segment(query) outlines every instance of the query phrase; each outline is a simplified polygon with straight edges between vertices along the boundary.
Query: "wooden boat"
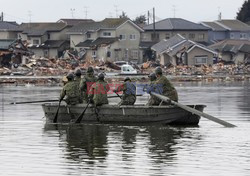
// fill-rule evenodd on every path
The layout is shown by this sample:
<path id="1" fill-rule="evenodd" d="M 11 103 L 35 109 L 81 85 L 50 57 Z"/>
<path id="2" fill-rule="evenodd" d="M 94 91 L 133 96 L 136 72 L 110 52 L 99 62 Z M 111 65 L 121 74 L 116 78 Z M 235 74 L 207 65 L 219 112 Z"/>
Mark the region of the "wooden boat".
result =
<path id="1" fill-rule="evenodd" d="M 147 106 L 138 104 L 138 105 L 119 106 L 115 105 L 104 105 L 97 108 L 97 109 L 90 105 L 87 109 L 82 119 L 81 123 L 94 122 L 106 123 L 133 124 L 156 124 L 154 123 L 163 124 L 186 125 L 198 125 L 200 118 L 200 116 L 191 113 L 176 106 Z M 73 105 L 75 106 L 67 105 L 61 105 L 59 110 L 57 123 L 67 123 L 74 122 L 83 111 L 86 106 L 86 104 Z M 56 113 L 59 104 L 53 103 L 46 103 L 42 105 L 42 106 L 46 119 L 47 123 L 52 123 Z M 189 105 L 189 106 L 203 112 L 205 105 Z"/>

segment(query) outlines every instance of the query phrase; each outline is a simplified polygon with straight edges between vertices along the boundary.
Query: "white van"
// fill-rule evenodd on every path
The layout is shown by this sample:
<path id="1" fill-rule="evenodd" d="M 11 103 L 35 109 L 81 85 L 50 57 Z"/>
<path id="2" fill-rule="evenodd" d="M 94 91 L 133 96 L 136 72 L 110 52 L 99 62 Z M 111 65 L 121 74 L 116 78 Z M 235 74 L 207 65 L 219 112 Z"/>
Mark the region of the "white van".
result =
<path id="1" fill-rule="evenodd" d="M 121 68 L 121 74 L 137 74 L 137 70 L 132 67 L 131 65 L 125 64 L 126 65 L 122 65 Z"/>

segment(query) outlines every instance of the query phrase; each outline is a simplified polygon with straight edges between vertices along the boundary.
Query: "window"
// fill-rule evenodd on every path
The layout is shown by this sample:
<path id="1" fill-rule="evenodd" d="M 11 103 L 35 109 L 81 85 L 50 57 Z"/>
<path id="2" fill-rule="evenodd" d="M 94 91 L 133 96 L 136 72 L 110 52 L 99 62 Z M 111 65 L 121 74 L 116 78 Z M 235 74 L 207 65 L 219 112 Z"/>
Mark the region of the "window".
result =
<path id="1" fill-rule="evenodd" d="M 124 54 L 124 58 L 127 59 L 128 59 L 128 49 L 125 49 Z"/>
<path id="2" fill-rule="evenodd" d="M 158 41 L 159 39 L 159 33 L 152 33 L 151 35 L 151 39 L 154 41 Z"/>
<path id="3" fill-rule="evenodd" d="M 198 36 L 198 40 L 204 40 L 205 39 L 205 35 L 203 34 L 199 34 Z"/>
<path id="4" fill-rule="evenodd" d="M 91 34 L 89 33 L 87 33 L 87 39 L 91 38 Z"/>
<path id="5" fill-rule="evenodd" d="M 126 40 L 126 35 L 125 34 L 121 34 L 119 37 L 120 40 Z"/>
<path id="6" fill-rule="evenodd" d="M 207 61 L 208 57 L 206 56 L 196 56 L 195 59 L 195 65 L 198 65 L 207 64 Z"/>
<path id="7" fill-rule="evenodd" d="M 169 39 L 170 38 L 170 34 L 168 33 L 166 33 L 165 39 Z"/>
<path id="8" fill-rule="evenodd" d="M 234 39 L 234 34 L 230 34 L 230 39 Z"/>
<path id="9" fill-rule="evenodd" d="M 135 34 L 131 34 L 130 36 L 130 40 L 136 40 L 136 35 Z"/>
<path id="10" fill-rule="evenodd" d="M 95 58 L 96 58 L 96 50 L 92 51 L 92 57 Z"/>
<path id="11" fill-rule="evenodd" d="M 136 50 L 132 50 L 131 53 L 131 58 L 134 59 L 138 59 L 138 51 Z"/>
<path id="12" fill-rule="evenodd" d="M 39 44 L 39 40 L 38 39 L 34 39 L 33 42 L 34 45 L 38 45 Z"/>
<path id="13" fill-rule="evenodd" d="M 111 32 L 103 32 L 103 36 L 111 36 Z"/>
<path id="14" fill-rule="evenodd" d="M 189 34 L 189 39 L 195 39 L 195 34 L 191 34 L 193 33 Z"/>
<path id="15" fill-rule="evenodd" d="M 246 39 L 246 34 L 245 33 L 241 33 L 240 35 L 240 39 Z"/>

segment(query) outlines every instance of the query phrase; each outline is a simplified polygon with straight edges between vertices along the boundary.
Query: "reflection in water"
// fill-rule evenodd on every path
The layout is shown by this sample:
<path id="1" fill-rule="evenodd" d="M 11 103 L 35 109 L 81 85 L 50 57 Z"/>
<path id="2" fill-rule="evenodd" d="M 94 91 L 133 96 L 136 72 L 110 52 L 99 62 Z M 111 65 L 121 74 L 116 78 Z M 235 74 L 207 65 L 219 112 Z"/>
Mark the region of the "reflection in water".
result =
<path id="1" fill-rule="evenodd" d="M 77 163 L 84 168 L 91 168 L 99 166 L 104 167 L 108 167 L 109 163 L 116 161 L 124 162 L 124 165 L 112 166 L 113 167 L 131 168 L 136 167 L 132 164 L 137 164 L 136 159 L 143 161 L 148 159 L 152 162 L 150 167 L 160 168 L 162 164 L 173 165 L 177 157 L 178 149 L 175 145 L 178 145 L 180 139 L 186 138 L 200 140 L 202 135 L 198 134 L 191 134 L 186 129 L 188 128 L 181 128 L 165 126 L 124 126 L 104 124 L 82 124 L 60 125 L 50 125 L 46 124 L 45 131 L 52 130 L 58 130 L 60 140 L 63 145 L 66 141 L 66 145 L 60 147 L 66 147 L 65 153 L 65 158 L 69 160 L 69 163 Z M 194 144 L 186 144 L 190 146 Z"/>

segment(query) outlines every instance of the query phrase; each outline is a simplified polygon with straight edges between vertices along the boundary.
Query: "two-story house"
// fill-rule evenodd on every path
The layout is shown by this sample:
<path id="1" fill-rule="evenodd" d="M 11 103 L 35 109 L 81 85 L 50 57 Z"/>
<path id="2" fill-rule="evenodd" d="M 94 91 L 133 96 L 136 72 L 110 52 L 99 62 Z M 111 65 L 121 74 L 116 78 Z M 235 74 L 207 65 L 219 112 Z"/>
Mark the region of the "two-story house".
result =
<path id="1" fill-rule="evenodd" d="M 197 66 L 205 64 L 206 65 L 212 65 L 214 56 L 217 55 L 217 52 L 197 42 L 195 42 L 184 37 L 179 34 L 178 34 L 168 39 L 164 39 L 159 42 L 151 47 L 152 50 L 156 52 L 156 58 L 159 59 L 161 64 L 164 65 L 170 65 L 168 64 L 177 65 L 189 65 L 189 66 L 193 65 Z"/>
<path id="2" fill-rule="evenodd" d="M 18 37 L 30 43 L 28 46 L 31 51 L 33 51 L 36 57 L 46 57 L 48 58 L 53 57 L 57 58 L 62 56 L 64 50 L 69 49 L 69 40 L 66 34 L 66 31 L 70 28 L 64 23 L 22 23 L 16 30 L 18 33 Z"/>
<path id="3" fill-rule="evenodd" d="M 167 40 L 176 35 L 179 34 L 184 37 L 193 41 L 201 43 L 205 45 L 208 45 L 208 31 L 212 29 L 210 29 L 200 24 L 195 23 L 181 18 L 169 18 L 144 26 L 144 32 L 141 38 L 140 48 L 142 49 L 144 57 L 144 61 L 149 60 L 154 58 L 151 51 L 151 46 L 164 39 L 166 39 Z"/>
<path id="4" fill-rule="evenodd" d="M 70 45 L 75 48 L 79 51 L 84 49 L 86 53 L 85 58 L 89 57 L 96 59 L 109 59 L 112 61 L 133 61 L 138 63 L 142 63 L 142 56 L 139 49 L 140 36 L 144 29 L 142 29 L 130 20 L 125 18 L 107 18 L 103 20 L 98 22 L 80 23 L 71 28 L 68 32 L 70 36 Z"/>
<path id="5" fill-rule="evenodd" d="M 223 20 L 219 20 L 211 22 L 202 22 L 201 24 L 205 26 L 205 27 L 209 27 L 211 29 L 209 32 L 209 40 L 211 43 L 215 43 L 226 39 L 245 40 L 249 40 L 250 38 L 250 26 L 238 20 L 234 19 L 230 19 L 226 20 L 225 19 Z"/>

